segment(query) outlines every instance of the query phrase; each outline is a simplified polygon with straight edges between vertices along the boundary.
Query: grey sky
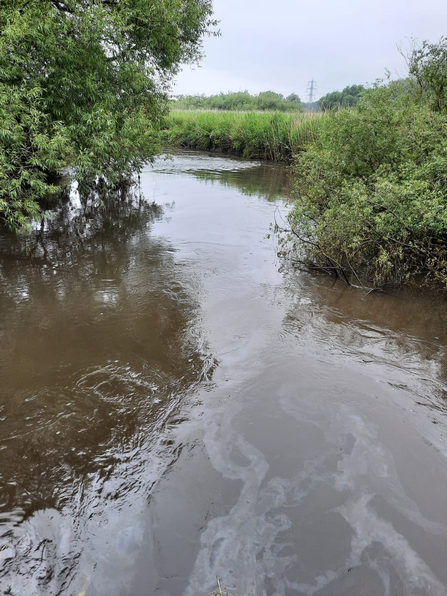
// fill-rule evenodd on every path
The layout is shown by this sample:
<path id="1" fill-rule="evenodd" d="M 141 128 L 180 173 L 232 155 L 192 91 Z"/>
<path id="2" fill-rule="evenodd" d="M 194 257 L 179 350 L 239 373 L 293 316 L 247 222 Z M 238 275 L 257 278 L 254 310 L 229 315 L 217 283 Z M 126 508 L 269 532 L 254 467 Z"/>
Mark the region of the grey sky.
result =
<path id="1" fill-rule="evenodd" d="M 409 48 L 408 38 L 414 37 L 421 41 L 425 39 L 435 42 L 447 31 L 447 0 L 219 0 L 214 0 L 215 17 L 220 20 L 221 38 L 207 38 L 204 44 L 205 56 L 200 67 L 193 70 L 187 66 L 179 76 L 173 93 L 193 94 L 197 93 L 214 94 L 223 91 L 247 90 L 254 94 L 269 89 L 285 94 L 296 92 L 305 100 L 308 82 L 313 78 L 317 83 L 317 96 L 355 84 L 371 83 L 384 76 L 385 69 L 389 69 L 394 77 L 406 74 L 405 62 L 397 50 L 397 44 Z"/>

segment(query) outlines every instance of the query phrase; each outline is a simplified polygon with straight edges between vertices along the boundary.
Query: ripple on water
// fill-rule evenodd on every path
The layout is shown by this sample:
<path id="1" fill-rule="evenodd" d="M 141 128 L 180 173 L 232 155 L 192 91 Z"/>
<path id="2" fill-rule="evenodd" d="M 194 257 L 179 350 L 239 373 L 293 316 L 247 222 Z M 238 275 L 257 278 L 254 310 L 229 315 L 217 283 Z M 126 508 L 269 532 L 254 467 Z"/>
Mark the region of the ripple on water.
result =
<path id="1" fill-rule="evenodd" d="M 42 230 L 26 238 L 0 237 L 0 364 L 3 370 L 0 403 L 0 591 L 21 595 L 114 596 L 159 594 L 205 596 L 215 588 L 216 575 L 237 594 L 344 596 L 361 592 L 373 596 L 445 596 L 447 583 L 445 556 L 447 548 L 445 413 L 447 327 L 445 301 L 429 295 L 366 295 L 323 277 L 279 273 L 274 241 L 265 237 L 277 206 L 288 209 L 280 199 L 287 185 L 283 171 L 261 164 L 188 152 L 146 169 L 134 197 L 81 201 L 79 196 Z"/>

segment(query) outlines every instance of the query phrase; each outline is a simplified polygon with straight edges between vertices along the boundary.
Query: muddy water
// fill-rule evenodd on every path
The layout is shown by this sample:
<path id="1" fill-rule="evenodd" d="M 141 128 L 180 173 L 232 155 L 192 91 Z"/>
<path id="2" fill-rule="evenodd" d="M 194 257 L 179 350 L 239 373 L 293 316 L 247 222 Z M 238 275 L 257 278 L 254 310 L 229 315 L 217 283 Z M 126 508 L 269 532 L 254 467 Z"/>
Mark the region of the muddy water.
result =
<path id="1" fill-rule="evenodd" d="M 283 171 L 271 166 L 183 152 L 146 169 L 141 180 L 141 192 L 126 201 L 110 196 L 104 205 L 94 196 L 81 205 L 76 197 L 48 227 L 26 238 L 1 237 L 0 246 L 0 524 L 0 592 L 13 595 L 128 596 L 206 596 L 216 587 L 216 578 L 237 595 L 399 596 L 447 594 L 447 476 L 446 387 L 447 303 L 433 294 L 367 295 L 326 278 L 281 271 L 273 240 L 265 238 L 270 221 L 284 213 L 287 184 Z"/>

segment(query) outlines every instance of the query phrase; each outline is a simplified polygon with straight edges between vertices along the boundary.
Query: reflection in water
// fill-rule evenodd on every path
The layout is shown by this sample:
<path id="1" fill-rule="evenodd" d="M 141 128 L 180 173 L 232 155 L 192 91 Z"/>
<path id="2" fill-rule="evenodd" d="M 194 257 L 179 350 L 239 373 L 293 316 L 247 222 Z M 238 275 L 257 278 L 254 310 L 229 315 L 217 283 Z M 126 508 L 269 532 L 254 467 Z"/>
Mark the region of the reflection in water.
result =
<path id="1" fill-rule="evenodd" d="M 286 196 L 291 192 L 292 179 L 288 172 L 284 167 L 270 164 L 263 164 L 256 167 L 253 167 L 248 170 L 225 171 L 221 172 L 202 170 L 197 170 L 194 174 L 197 179 L 230 187 L 237 188 L 243 195 L 260 197 L 269 201 L 273 201 Z"/>
<path id="2" fill-rule="evenodd" d="M 93 589 L 93 570 L 104 587 L 118 578 L 125 584 L 127 571 L 132 568 L 132 549 L 138 549 L 141 530 L 135 522 L 126 527 L 126 507 L 138 505 L 135 496 L 147 494 L 158 473 L 157 451 L 163 454 L 164 466 L 176 456 L 168 444 L 169 427 L 176 424 L 177 411 L 183 395 L 207 373 L 210 365 L 192 328 L 197 312 L 194 282 L 175 264 L 173 248 L 163 241 L 153 241 L 148 233 L 152 223 L 163 215 L 160 208 L 141 199 L 110 196 L 101 203 L 94 196 L 82 207 L 67 203 L 59 216 L 30 238 L 4 238 L 2 247 L 0 320 L 2 381 L 1 400 L 1 448 L 0 452 L 3 580 L 2 589 L 12 588 L 12 594 L 59 594 L 62 589 L 72 594 L 86 583 Z M 77 566 L 83 571 L 72 584 Z M 112 564 L 110 579 L 102 576 Z"/>
<path id="3" fill-rule="evenodd" d="M 234 594 L 264 596 L 344 596 L 356 593 L 371 596 L 445 596 L 447 589 L 447 547 L 446 350 L 445 299 L 429 295 L 367 295 L 325 277 L 280 272 L 273 241 L 265 238 L 276 208 L 287 209 L 280 197 L 288 189 L 281 171 L 236 159 L 186 152 L 148 168 L 142 177 L 142 191 L 163 208 L 136 197 L 92 197 L 68 203 L 60 216 L 28 238 L 3 237 L 0 242 L 1 489 L 0 589 L 15 595 L 124 596 L 207 596 L 216 586 L 216 575 Z"/>
<path id="4" fill-rule="evenodd" d="M 234 158 L 230 160 L 225 157 L 211 156 L 205 154 L 201 155 L 193 151 L 183 151 L 179 154 L 174 152 L 165 162 L 157 161 L 152 171 L 159 172 L 164 174 L 169 173 L 177 175 L 181 172 L 193 176 L 199 180 L 213 183 L 230 188 L 236 188 L 244 195 L 258 197 L 271 201 L 285 198 L 291 193 L 293 180 L 289 170 L 282 165 L 266 162 L 255 162 Z"/>

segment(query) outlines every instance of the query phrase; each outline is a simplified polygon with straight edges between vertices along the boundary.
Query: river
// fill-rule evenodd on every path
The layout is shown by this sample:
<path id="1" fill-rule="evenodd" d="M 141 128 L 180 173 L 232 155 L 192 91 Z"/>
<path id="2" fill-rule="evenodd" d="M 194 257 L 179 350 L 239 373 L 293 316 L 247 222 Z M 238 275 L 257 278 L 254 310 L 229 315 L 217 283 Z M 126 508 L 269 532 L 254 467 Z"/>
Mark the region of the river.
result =
<path id="1" fill-rule="evenodd" d="M 208 596 L 220 584 L 238 596 L 445 596 L 447 592 L 447 365 L 447 301 L 432 292 L 365 293 L 327 277 L 289 270 L 276 255 L 275 239 L 267 237 L 270 223 L 286 214 L 289 183 L 285 171 L 273 165 L 190 152 L 174 152 L 170 159 L 160 158 L 142 172 L 141 185 L 130 199 L 91 197 L 82 202 L 75 192 L 60 214 L 29 236 L 0 238 L 0 590 L 13 596 Z"/>

